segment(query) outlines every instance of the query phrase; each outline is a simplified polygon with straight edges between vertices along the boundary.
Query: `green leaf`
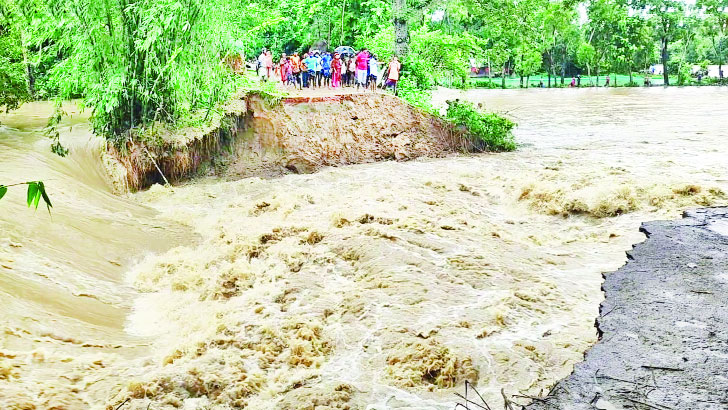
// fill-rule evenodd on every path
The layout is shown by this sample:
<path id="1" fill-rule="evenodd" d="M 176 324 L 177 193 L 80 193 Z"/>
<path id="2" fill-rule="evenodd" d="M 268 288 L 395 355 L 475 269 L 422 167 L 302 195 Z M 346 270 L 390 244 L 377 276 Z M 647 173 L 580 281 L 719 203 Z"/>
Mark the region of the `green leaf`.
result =
<path id="1" fill-rule="evenodd" d="M 40 198 L 41 198 L 41 194 L 39 189 L 37 189 L 36 192 L 33 205 L 36 210 L 38 206 Z"/>
<path id="2" fill-rule="evenodd" d="M 38 186 L 36 182 L 29 182 L 28 184 L 27 197 L 27 203 L 28 207 L 30 207 L 34 201 L 37 195 L 38 190 Z"/>
<path id="3" fill-rule="evenodd" d="M 6 186 L 2 185 L 0 185 L 0 200 L 6 194 L 7 190 L 8 190 Z"/>
<path id="4" fill-rule="evenodd" d="M 50 215 L 50 209 L 52 206 L 52 204 L 47 194 L 45 189 L 44 184 L 41 180 L 39 183 L 39 189 L 43 199 L 47 207 L 49 213 Z"/>

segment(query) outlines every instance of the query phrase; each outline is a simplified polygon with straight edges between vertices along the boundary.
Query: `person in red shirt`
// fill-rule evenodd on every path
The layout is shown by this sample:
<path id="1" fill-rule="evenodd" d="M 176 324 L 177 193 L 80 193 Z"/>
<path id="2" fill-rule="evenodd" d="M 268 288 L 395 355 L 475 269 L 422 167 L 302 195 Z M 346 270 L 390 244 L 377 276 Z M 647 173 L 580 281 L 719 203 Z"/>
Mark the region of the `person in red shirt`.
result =
<path id="1" fill-rule="evenodd" d="M 367 73 L 368 67 L 369 55 L 368 51 L 365 47 L 361 52 L 357 54 L 356 59 L 356 75 L 357 91 L 360 86 L 366 87 L 368 72 Z"/>
<path id="2" fill-rule="evenodd" d="M 335 53 L 331 64 L 332 72 L 332 87 L 336 88 L 341 86 L 341 77 L 342 63 L 339 54 Z"/>

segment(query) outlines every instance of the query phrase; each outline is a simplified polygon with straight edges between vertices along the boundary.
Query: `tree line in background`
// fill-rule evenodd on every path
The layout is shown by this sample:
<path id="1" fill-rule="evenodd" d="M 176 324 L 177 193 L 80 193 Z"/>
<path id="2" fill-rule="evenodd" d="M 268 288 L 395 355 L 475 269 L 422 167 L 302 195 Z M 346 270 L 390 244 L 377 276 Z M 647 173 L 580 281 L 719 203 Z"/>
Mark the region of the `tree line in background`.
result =
<path id="1" fill-rule="evenodd" d="M 728 0 L 698 0 L 694 5 L 675 0 L 593 0 L 583 3 L 571 0 L 303 0 L 295 2 L 231 0 L 4 0 L 0 5 L 0 109 L 9 110 L 28 100 L 80 98 L 93 112 L 93 130 L 120 146 L 134 137 L 130 131 L 159 121 L 178 124 L 200 112 L 211 110 L 248 80 L 233 73 L 224 62 L 228 56 L 241 54 L 252 60 L 263 46 L 278 52 L 304 51 L 312 47 L 335 47 L 339 45 L 368 48 L 385 60 L 396 52 L 403 60 L 405 71 L 400 88 L 408 99 L 424 98 L 421 93 L 448 78 L 467 85 L 471 58 L 498 76 L 505 87 L 505 74 L 526 78 L 539 72 L 548 76 L 548 86 L 564 83 L 564 78 L 579 72 L 597 76 L 612 73 L 631 74 L 645 71 L 651 64 L 663 63 L 665 85 L 674 77 L 680 85 L 689 78 L 693 64 L 724 64 L 728 53 Z"/>

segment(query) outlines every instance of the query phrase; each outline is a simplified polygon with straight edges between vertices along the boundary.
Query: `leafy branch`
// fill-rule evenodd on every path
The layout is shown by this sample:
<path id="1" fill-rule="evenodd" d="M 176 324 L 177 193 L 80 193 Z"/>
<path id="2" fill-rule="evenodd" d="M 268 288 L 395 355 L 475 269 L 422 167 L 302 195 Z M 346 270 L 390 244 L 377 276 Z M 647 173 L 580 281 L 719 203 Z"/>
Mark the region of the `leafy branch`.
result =
<path id="1" fill-rule="evenodd" d="M 8 187 L 23 185 L 28 185 L 27 194 L 27 203 L 28 207 L 33 206 L 36 210 L 42 197 L 50 215 L 50 209 L 52 204 L 48 196 L 43 181 L 30 181 L 20 183 L 5 185 L 0 185 L 0 200 L 4 197 L 8 190 Z"/>

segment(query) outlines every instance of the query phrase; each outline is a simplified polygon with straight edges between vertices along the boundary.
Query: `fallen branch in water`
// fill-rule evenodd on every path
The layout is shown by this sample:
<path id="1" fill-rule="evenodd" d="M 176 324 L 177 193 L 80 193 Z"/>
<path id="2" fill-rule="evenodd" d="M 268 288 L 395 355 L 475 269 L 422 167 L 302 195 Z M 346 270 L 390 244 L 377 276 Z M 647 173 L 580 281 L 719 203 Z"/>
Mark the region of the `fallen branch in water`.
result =
<path id="1" fill-rule="evenodd" d="M 504 391 L 504 388 L 501 388 L 501 394 L 504 400 L 504 409 L 507 410 L 515 410 L 512 405 L 511 402 L 506 395 Z"/>
<path id="2" fill-rule="evenodd" d="M 127 399 L 117 406 L 115 410 L 118 410 L 124 405 L 131 400 L 129 399 L 131 398 L 127 398 Z"/>

